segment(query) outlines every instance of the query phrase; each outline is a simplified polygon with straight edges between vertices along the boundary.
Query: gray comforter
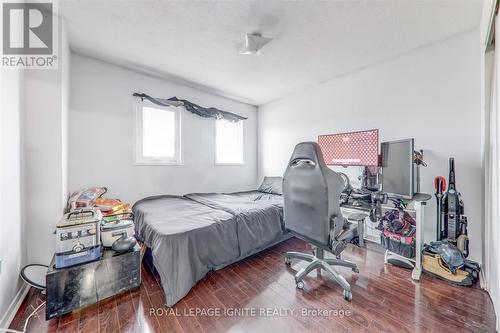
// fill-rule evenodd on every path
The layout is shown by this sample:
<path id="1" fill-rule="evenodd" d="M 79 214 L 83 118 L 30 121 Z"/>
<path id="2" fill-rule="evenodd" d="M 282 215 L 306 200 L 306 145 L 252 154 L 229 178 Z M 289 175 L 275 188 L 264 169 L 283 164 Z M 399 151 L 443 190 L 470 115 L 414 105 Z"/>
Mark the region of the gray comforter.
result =
<path id="1" fill-rule="evenodd" d="M 249 192 L 242 192 L 230 194 L 208 193 L 199 194 L 199 193 L 186 195 L 187 198 L 215 209 L 225 211 L 235 216 L 237 224 L 237 232 L 240 252 L 240 256 L 246 256 L 256 252 L 256 250 L 262 249 L 274 241 L 283 234 L 283 199 L 280 195 L 267 194 L 255 191 Z"/>
<path id="2" fill-rule="evenodd" d="M 172 306 L 185 296 L 194 285 L 211 270 L 218 269 L 263 249 L 284 238 L 283 225 L 282 200 L 281 196 L 252 191 L 229 194 L 191 194 L 184 197 L 172 196 L 159 196 L 146 198 L 137 202 L 133 207 L 136 235 L 142 241 L 151 249 L 155 267 L 159 273 L 166 298 L 166 306 Z"/>
<path id="3" fill-rule="evenodd" d="M 224 211 L 213 209 L 182 197 L 164 196 L 145 198 L 133 206 L 136 234 L 151 250 L 155 267 L 159 273 L 166 298 L 166 305 L 171 306 L 186 295 L 194 284 L 213 268 L 231 262 L 234 258 L 239 256 L 239 251 L 236 228 L 236 217 Z"/>

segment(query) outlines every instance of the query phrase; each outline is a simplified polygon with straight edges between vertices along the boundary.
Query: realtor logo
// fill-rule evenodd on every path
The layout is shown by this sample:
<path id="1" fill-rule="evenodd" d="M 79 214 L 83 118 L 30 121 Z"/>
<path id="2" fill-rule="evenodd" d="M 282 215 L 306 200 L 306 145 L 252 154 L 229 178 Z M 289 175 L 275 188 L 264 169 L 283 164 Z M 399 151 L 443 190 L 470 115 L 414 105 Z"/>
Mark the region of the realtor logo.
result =
<path id="1" fill-rule="evenodd" d="M 2 67 L 25 68 L 57 68 L 57 56 L 54 54 L 57 49 L 56 37 L 57 27 L 56 23 L 57 17 L 54 10 L 54 3 L 45 1 L 43 2 L 2 2 L 2 49 L 3 53 L 2 62 Z"/>

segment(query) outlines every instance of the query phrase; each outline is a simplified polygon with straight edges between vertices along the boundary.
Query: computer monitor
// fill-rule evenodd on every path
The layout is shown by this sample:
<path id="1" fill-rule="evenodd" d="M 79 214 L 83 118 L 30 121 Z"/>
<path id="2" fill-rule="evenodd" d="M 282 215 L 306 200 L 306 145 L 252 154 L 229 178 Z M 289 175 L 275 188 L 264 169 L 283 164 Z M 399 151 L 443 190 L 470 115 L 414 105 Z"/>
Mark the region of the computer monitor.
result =
<path id="1" fill-rule="evenodd" d="M 370 130 L 335 134 L 323 135 L 318 136 L 318 143 L 321 149 L 326 164 L 336 166 L 378 166 L 379 140 L 378 129 Z"/>
<path id="2" fill-rule="evenodd" d="M 414 188 L 415 184 L 414 180 L 415 174 L 413 159 L 414 149 L 414 139 L 405 139 L 407 140 L 402 140 L 387 142 L 383 142 L 381 145 L 382 161 L 382 191 L 386 192 L 388 195 L 406 199 L 411 199 L 415 192 Z"/>

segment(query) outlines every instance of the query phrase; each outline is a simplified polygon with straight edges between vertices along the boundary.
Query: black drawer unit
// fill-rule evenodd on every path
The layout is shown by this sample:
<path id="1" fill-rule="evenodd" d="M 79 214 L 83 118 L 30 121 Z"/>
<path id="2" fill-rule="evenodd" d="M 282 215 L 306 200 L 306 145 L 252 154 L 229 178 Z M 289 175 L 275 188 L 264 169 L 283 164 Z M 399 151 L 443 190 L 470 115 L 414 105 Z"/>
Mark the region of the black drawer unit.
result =
<path id="1" fill-rule="evenodd" d="M 70 312 L 79 308 L 93 304 L 102 300 L 128 290 L 139 287 L 141 283 L 141 275 L 140 270 L 141 261 L 140 248 L 137 244 L 134 249 L 125 253 L 118 254 L 112 250 L 104 250 L 103 254 L 99 260 L 60 269 L 55 269 L 53 257 L 46 276 L 46 319 L 48 320 Z"/>

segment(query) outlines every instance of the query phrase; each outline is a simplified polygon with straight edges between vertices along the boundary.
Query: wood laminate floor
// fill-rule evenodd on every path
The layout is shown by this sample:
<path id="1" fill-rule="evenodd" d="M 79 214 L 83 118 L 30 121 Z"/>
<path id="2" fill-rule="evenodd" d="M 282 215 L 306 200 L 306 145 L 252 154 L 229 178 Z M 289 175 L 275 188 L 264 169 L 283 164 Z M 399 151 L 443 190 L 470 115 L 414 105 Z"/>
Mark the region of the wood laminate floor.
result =
<path id="1" fill-rule="evenodd" d="M 480 289 L 452 286 L 443 281 L 423 275 L 420 284 L 411 280 L 411 271 L 383 264 L 383 252 L 375 248 L 367 250 L 351 246 L 344 251 L 344 258 L 357 263 L 360 273 L 356 274 L 345 268 L 337 268 L 352 286 L 353 302 L 346 302 L 342 296 L 342 289 L 328 278 L 325 273 L 312 272 L 305 280 L 305 290 L 296 289 L 293 276 L 305 263 L 293 262 L 291 267 L 284 265 L 283 254 L 287 251 L 311 251 L 310 245 L 293 238 L 247 259 L 210 274 L 199 282 L 184 299 L 170 309 L 163 307 L 164 297 L 159 281 L 159 277 L 142 267 L 142 287 L 56 319 L 45 321 L 44 307 L 29 323 L 28 332 L 86 332 L 166 332 L 389 332 L 494 332 L 495 320 L 494 309 L 487 293 Z M 25 319 L 44 298 L 38 291 L 32 289 L 16 315 L 11 328 L 21 330 Z"/>

